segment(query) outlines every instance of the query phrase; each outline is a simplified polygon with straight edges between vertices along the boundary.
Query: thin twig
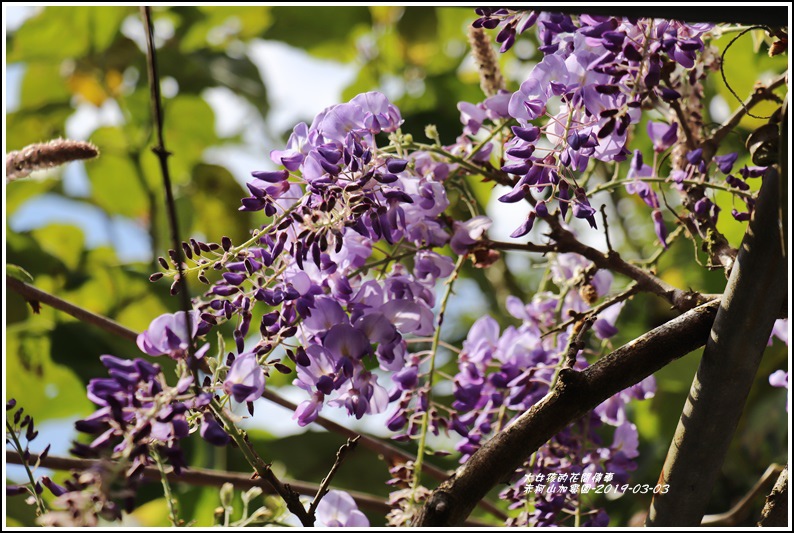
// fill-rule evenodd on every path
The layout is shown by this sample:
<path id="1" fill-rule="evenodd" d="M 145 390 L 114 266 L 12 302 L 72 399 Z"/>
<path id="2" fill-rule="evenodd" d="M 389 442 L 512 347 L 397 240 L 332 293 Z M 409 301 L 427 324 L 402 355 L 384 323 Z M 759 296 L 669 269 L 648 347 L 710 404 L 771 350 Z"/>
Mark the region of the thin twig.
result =
<path id="1" fill-rule="evenodd" d="M 686 311 L 704 303 L 708 300 L 698 293 L 691 291 L 684 291 L 673 286 L 642 268 L 627 262 L 616 252 L 604 253 L 581 242 L 554 217 L 545 218 L 552 228 L 551 235 L 555 240 L 559 251 L 576 253 L 593 262 L 597 268 L 610 270 L 624 275 L 637 282 L 638 290 L 652 293 L 665 299 L 680 311 Z"/>
<path id="2" fill-rule="evenodd" d="M 576 335 L 572 335 L 566 351 L 563 369 L 573 369 L 575 364 L 577 355 L 585 346 L 585 336 L 595 322 L 595 316 L 589 316 L 581 321 L 581 325 Z"/>
<path id="3" fill-rule="evenodd" d="M 506 242 L 488 240 L 483 242 L 485 247 L 496 250 L 509 251 L 513 250 L 545 254 L 547 253 L 559 251 L 559 248 L 554 244 L 540 245 L 532 243 Z"/>
<path id="4" fill-rule="evenodd" d="M 753 93 L 742 102 L 742 103 L 724 123 L 716 130 L 711 135 L 703 144 L 704 152 L 703 156 L 705 161 L 709 161 L 722 141 L 733 129 L 737 127 L 741 120 L 747 113 L 747 111 L 762 101 L 770 98 L 773 90 L 787 82 L 788 72 L 784 72 L 772 80 L 768 85 L 756 87 Z"/>
<path id="5" fill-rule="evenodd" d="M 600 209 L 604 226 L 604 232 L 608 251 L 608 255 L 614 253 L 611 243 L 610 239 L 607 219 L 606 208 L 606 204 L 602 204 Z"/>
<path id="6" fill-rule="evenodd" d="M 292 489 L 289 484 L 281 482 L 272 470 L 271 465 L 263 460 L 254 449 L 249 440 L 246 433 L 234 423 L 217 400 L 213 400 L 210 406 L 214 415 L 224 424 L 227 433 L 234 441 L 258 476 L 268 483 L 287 505 L 288 510 L 294 514 L 304 526 L 308 527 L 313 525 L 315 521 L 314 517 L 309 515 L 299 498 L 299 494 Z"/>
<path id="7" fill-rule="evenodd" d="M 137 338 L 137 333 L 112 320 L 70 303 L 31 285 L 6 275 L 6 286 L 13 291 L 24 297 L 26 301 L 43 303 L 53 308 L 64 312 L 83 322 L 94 325 L 114 335 L 135 343 Z"/>
<path id="8" fill-rule="evenodd" d="M 728 526 L 726 527 L 738 526 L 742 521 L 748 517 L 752 509 L 754 501 L 758 494 L 768 491 L 774 483 L 774 479 L 783 471 L 784 467 L 773 462 L 740 501 L 729 510 L 723 513 L 707 515 L 702 518 L 701 526 L 713 527 L 718 526 Z"/>
<path id="9" fill-rule="evenodd" d="M 545 337 L 554 333 L 565 330 L 567 327 L 576 322 L 589 317 L 595 318 L 599 314 L 606 309 L 616 304 L 627 300 L 639 292 L 637 283 L 633 283 L 624 291 L 606 300 L 597 306 L 585 312 L 569 312 L 573 317 L 545 333 L 541 337 Z"/>
<path id="10" fill-rule="evenodd" d="M 181 522 L 178 516 L 177 502 L 174 496 L 173 496 L 167 474 L 165 470 L 165 466 L 159 453 L 155 447 L 151 447 L 152 456 L 155 461 L 157 469 L 159 473 L 164 493 L 164 497 L 166 501 L 169 513 L 169 519 L 174 527 L 181 525 Z"/>
<path id="11" fill-rule="evenodd" d="M 166 148 L 163 134 L 164 116 L 161 104 L 160 84 L 150 7 L 142 5 L 141 12 L 144 21 L 147 49 L 147 68 L 151 98 L 152 116 L 154 122 L 157 140 L 157 144 L 152 149 L 159 161 L 166 197 L 166 203 L 173 250 L 177 257 L 178 284 L 181 295 L 181 307 L 185 314 L 186 339 L 188 344 L 188 350 L 189 360 L 192 360 L 195 348 L 192 338 L 193 327 L 191 314 L 192 306 L 186 278 L 183 267 L 185 261 L 182 248 L 176 207 L 168 164 L 168 158 L 171 154 Z"/>
<path id="12" fill-rule="evenodd" d="M 430 406 L 432 403 L 432 392 L 435 367 L 435 361 L 440 339 L 440 335 L 448 302 L 451 295 L 454 284 L 467 257 L 466 255 L 461 255 L 457 261 L 454 269 L 449 278 L 445 282 L 446 288 L 441 300 L 430 353 L 430 365 L 427 376 L 427 402 L 428 408 L 423 412 L 421 420 L 420 439 L 416 459 L 414 463 L 413 479 L 411 500 L 415 501 L 416 492 L 421 483 L 422 466 L 425 452 L 427 433 L 429 429 L 430 417 Z"/>
<path id="13" fill-rule="evenodd" d="M 334 476 L 340 467 L 349 452 L 355 448 L 360 436 L 348 439 L 346 443 L 341 446 L 337 452 L 335 460 L 329 472 L 321 482 L 317 492 L 309 507 L 308 514 L 313 518 L 316 513 L 317 507 L 324 496 L 328 493 L 330 484 Z"/>

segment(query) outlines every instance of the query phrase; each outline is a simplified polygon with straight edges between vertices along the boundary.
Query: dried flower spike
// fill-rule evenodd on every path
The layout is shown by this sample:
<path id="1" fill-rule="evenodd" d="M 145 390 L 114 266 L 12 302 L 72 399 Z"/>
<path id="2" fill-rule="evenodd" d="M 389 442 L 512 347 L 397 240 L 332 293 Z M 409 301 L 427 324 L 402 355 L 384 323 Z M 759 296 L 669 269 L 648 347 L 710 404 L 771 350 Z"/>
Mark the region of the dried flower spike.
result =
<path id="1" fill-rule="evenodd" d="M 97 147 L 91 143 L 84 141 L 75 141 L 64 139 L 57 139 L 45 143 L 29 145 L 19 151 L 10 152 L 6 157 L 6 178 L 8 182 L 28 176 L 31 172 L 59 166 L 72 161 L 79 160 L 92 159 L 100 155 Z"/>

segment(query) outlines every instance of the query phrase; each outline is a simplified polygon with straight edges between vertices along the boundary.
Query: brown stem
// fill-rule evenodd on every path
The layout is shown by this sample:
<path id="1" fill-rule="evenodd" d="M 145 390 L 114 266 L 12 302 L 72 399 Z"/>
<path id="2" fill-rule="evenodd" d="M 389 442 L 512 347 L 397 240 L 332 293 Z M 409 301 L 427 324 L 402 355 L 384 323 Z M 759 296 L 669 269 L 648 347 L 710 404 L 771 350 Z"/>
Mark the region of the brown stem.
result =
<path id="1" fill-rule="evenodd" d="M 310 505 L 308 512 L 310 516 L 314 517 L 318 506 L 323 497 L 328 493 L 330 484 L 334 476 L 340 467 L 348 453 L 354 449 L 361 436 L 348 439 L 347 442 L 340 447 L 336 454 L 335 460 L 328 474 L 323 479 Z"/>
<path id="2" fill-rule="evenodd" d="M 215 470 L 192 467 L 184 470 L 178 475 L 171 471 L 166 471 L 166 476 L 169 482 L 186 484 L 194 486 L 205 486 L 220 487 L 229 482 L 238 490 L 247 490 L 253 487 L 259 487 L 267 494 L 275 494 L 274 490 L 270 485 L 260 478 L 252 478 L 250 474 Z M 40 460 L 40 466 L 56 470 L 85 470 L 94 466 L 99 460 L 80 459 L 50 455 L 41 460 L 38 454 L 30 453 L 30 461 L 34 463 Z M 390 504 L 382 498 L 369 494 L 356 491 L 345 490 L 356 502 L 359 508 L 385 515 L 391 510 Z M 311 496 L 317 493 L 320 485 L 308 482 L 293 480 L 289 480 L 288 484 L 298 493 Z M 144 467 L 143 472 L 143 479 L 150 482 L 156 483 L 160 482 L 160 471 L 155 467 Z M 15 451 L 6 450 L 6 462 L 10 464 L 22 464 L 22 457 Z M 485 526 L 490 525 L 476 520 L 470 520 L 464 524 L 468 526 Z"/>
<path id="3" fill-rule="evenodd" d="M 788 73 L 786 72 L 773 79 L 767 86 L 757 86 L 752 94 L 744 100 L 741 104 L 728 119 L 703 142 L 703 159 L 708 163 L 716 152 L 721 143 L 733 129 L 737 127 L 741 120 L 749 110 L 762 101 L 770 99 L 774 96 L 773 90 L 783 84 L 787 83 Z"/>
<path id="4" fill-rule="evenodd" d="M 141 6 L 141 12 L 144 23 L 147 48 L 147 69 L 151 96 L 152 114 L 158 144 L 151 149 L 158 158 L 166 195 L 166 202 L 171 238 L 171 244 L 177 256 L 176 266 L 178 274 L 179 291 L 181 295 L 181 306 L 185 314 L 186 337 L 188 344 L 188 352 L 191 360 L 195 349 L 192 339 L 192 318 L 190 313 L 192 305 L 183 266 L 185 261 L 182 248 L 176 207 L 168 164 L 168 158 L 171 154 L 166 148 L 163 134 L 164 116 L 161 104 L 160 80 L 153 34 L 153 26 L 151 18 L 151 11 L 149 6 Z"/>
<path id="5" fill-rule="evenodd" d="M 783 466 L 776 464 L 772 464 L 767 469 L 740 501 L 729 510 L 724 513 L 708 515 L 704 516 L 701 525 L 710 527 L 719 526 L 738 526 L 750 513 L 757 495 L 769 489 L 776 477 L 784 470 Z"/>
<path id="6" fill-rule="evenodd" d="M 669 302 L 680 311 L 687 311 L 708 301 L 700 294 L 693 291 L 686 291 L 676 288 L 645 270 L 622 259 L 620 255 L 613 251 L 605 254 L 596 249 L 581 242 L 569 231 L 563 228 L 556 218 L 546 218 L 552 228 L 551 235 L 556 240 L 558 251 L 576 253 L 590 260 L 599 268 L 611 270 L 624 275 L 637 282 L 637 290 L 649 292 L 661 297 Z"/>
<path id="7" fill-rule="evenodd" d="M 68 302 L 17 279 L 6 276 L 6 286 L 10 289 L 24 297 L 27 302 L 39 302 L 64 312 L 82 321 L 96 326 L 112 334 L 135 343 L 137 338 L 137 333 L 108 318 L 96 314 Z"/>
<path id="8" fill-rule="evenodd" d="M 788 494 L 788 466 L 786 466 L 780 474 L 771 493 L 767 497 L 762 513 L 762 517 L 758 525 L 764 527 L 780 527 L 785 528 L 790 525 L 788 518 L 789 497 Z"/>

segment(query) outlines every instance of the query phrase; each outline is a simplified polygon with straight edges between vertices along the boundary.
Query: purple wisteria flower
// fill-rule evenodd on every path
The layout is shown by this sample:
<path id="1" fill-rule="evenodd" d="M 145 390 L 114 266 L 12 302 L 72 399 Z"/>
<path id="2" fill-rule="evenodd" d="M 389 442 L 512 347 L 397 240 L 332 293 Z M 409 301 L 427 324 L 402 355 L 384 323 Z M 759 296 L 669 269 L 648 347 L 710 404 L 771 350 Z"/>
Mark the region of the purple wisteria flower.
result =
<path id="1" fill-rule="evenodd" d="M 199 331 L 207 329 L 208 324 L 202 320 L 199 310 L 192 310 L 190 314 L 192 337 L 188 340 L 187 335 L 186 314 L 182 311 L 172 314 L 163 314 L 152 321 L 148 329 L 137 336 L 137 345 L 144 353 L 153 356 L 167 355 L 174 359 L 182 359 L 187 356 L 189 344 L 197 335 L 204 334 Z M 202 358 L 209 348 L 209 344 L 205 344 L 195 352 L 195 358 Z"/>
<path id="2" fill-rule="evenodd" d="M 481 215 L 474 217 L 463 223 L 455 222 L 455 231 L 450 242 L 450 246 L 455 253 L 459 255 L 464 255 L 488 230 L 493 222 L 489 217 Z"/>
<path id="3" fill-rule="evenodd" d="M 72 452 L 78 456 L 96 457 L 102 449 L 111 449 L 114 454 L 124 453 L 133 464 L 127 476 L 139 475 L 143 467 L 154 463 L 148 453 L 153 446 L 172 464 L 176 472 L 186 466 L 178 445 L 180 440 L 189 435 L 187 412 L 192 409 L 204 409 L 212 399 L 211 393 L 204 393 L 182 400 L 193 384 L 193 376 L 184 376 L 173 388 L 167 384 L 159 366 L 141 359 L 127 360 L 104 354 L 99 358 L 108 370 L 109 378 L 92 378 L 87 387 L 88 398 L 99 407 L 93 414 L 75 424 L 76 429 L 81 432 L 97 435 L 89 445 L 75 443 Z"/>
<path id="4" fill-rule="evenodd" d="M 647 127 L 647 133 L 653 143 L 654 149 L 657 153 L 662 153 L 674 145 L 678 139 L 678 124 L 674 122 L 670 124 L 661 123 L 649 121 Z"/>
<path id="5" fill-rule="evenodd" d="M 229 370 L 223 385 L 224 391 L 232 396 L 238 403 L 248 402 L 252 402 L 261 397 L 265 388 L 265 374 L 258 361 L 255 353 L 249 352 L 236 357 Z"/>
<path id="6" fill-rule="evenodd" d="M 317 506 L 316 515 L 316 526 L 325 527 L 369 527 L 369 521 L 363 513 L 359 511 L 354 499 L 346 492 L 339 490 L 330 490 L 323 498 Z"/>

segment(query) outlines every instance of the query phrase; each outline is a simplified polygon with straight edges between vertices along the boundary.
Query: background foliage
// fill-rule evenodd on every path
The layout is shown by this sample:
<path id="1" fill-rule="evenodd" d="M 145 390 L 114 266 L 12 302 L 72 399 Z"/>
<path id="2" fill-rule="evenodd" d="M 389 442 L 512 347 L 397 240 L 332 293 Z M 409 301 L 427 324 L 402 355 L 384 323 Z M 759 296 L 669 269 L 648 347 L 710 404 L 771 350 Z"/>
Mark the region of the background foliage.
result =
<path id="1" fill-rule="evenodd" d="M 142 27 L 136 7 L 36 7 L 18 28 L 8 28 L 6 89 L 19 95 L 7 111 L 6 151 L 76 132 L 100 147 L 101 158 L 8 186 L 5 197 L 7 262 L 24 268 L 41 288 L 140 332 L 158 314 L 177 311 L 178 300 L 169 296 L 167 285 L 148 282 L 156 260 L 168 248 L 162 186 L 155 156 L 149 150 L 152 138 Z M 342 102 L 363 91 L 382 89 L 403 112 L 404 130 L 422 139 L 425 124 L 435 123 L 444 142 L 452 142 L 462 128 L 454 102 L 483 100 L 465 40 L 465 27 L 475 18 L 471 9 L 432 7 L 203 7 L 155 8 L 160 64 L 166 98 L 165 135 L 169 149 L 183 236 L 203 236 L 214 241 L 227 234 L 237 243 L 259 222 L 255 214 L 237 212 L 247 171 L 267 167 L 269 149 L 282 147 L 291 124 L 277 124 L 257 51 L 266 40 L 308 57 L 303 71 L 278 72 L 291 84 L 325 83 L 312 64 L 348 70 L 354 74 L 337 99 Z M 89 378 L 104 374 L 98 355 L 141 356 L 131 346 L 45 306 L 36 315 L 20 296 L 7 294 L 5 397 L 18 399 L 62 454 L 67 449 L 71 423 L 93 411 L 83 389 Z M 747 491 L 768 464 L 787 460 L 785 391 L 767 386 L 766 375 L 786 365 L 785 347 L 777 346 L 766 356 L 710 511 L 723 512 Z M 635 405 L 642 452 L 632 483 L 655 483 L 697 363 L 697 356 L 688 356 L 658 373 L 659 392 L 654 400 Z M 472 321 L 488 311 L 505 324 L 504 299 L 510 292 L 526 299 L 528 282 L 537 277 L 527 256 L 518 255 L 487 270 L 464 269 L 467 294 L 483 304 L 475 309 L 458 299 L 454 322 L 445 327 L 450 343 L 460 342 Z M 254 430 L 251 438 L 293 478 L 319 482 L 343 438 L 321 431 L 279 438 L 264 430 Z M 748 95 L 755 80 L 784 69 L 786 56 L 770 58 L 754 49 L 750 34 L 729 50 L 725 75 L 739 95 Z M 661 260 L 658 269 L 664 279 L 678 286 L 719 293 L 724 285 L 723 273 L 681 267 L 692 263 L 692 245 L 679 240 Z M 654 231 L 634 209 L 637 200 L 615 190 L 612 201 L 620 215 L 615 231 L 622 234 L 621 251 L 629 259 L 649 256 Z M 387 496 L 387 465 L 363 449 L 351 455 L 335 480 L 340 487 Z M 616 346 L 669 319 L 673 313 L 655 298 L 643 294 L 629 304 Z M 207 526 L 217 505 L 217 490 L 176 486 L 183 514 Z M 142 526 L 166 525 L 167 514 L 159 487 L 151 486 L 139 496 L 144 502 L 133 517 Z M 512 90 L 537 58 L 529 38 L 501 60 Z M 241 458 L 212 450 L 197 442 L 190 452 L 191 465 L 246 470 Z M 650 497 L 625 497 L 611 506 L 613 523 L 627 523 L 633 514 L 647 509 Z M 218 90 L 246 111 L 238 127 L 219 129 Z M 714 77 L 706 96 L 733 110 L 737 104 L 723 82 Z M 32 511 L 23 505 L 8 505 L 9 525 L 32 525 Z M 748 133 L 763 123 L 745 116 L 741 134 L 729 137 L 725 150 L 740 146 Z M 724 215 L 720 227 L 736 247 L 745 227 Z M 289 419 L 290 412 L 270 404 L 257 410 L 257 417 Z M 492 185 L 473 180 L 471 185 L 483 206 L 491 200 Z M 311 100 L 291 103 L 307 121 L 319 110 Z M 130 257 L 130 235 L 144 236 L 149 248 Z M 76 225 L 67 212 L 93 212 L 90 227 Z M 37 209 L 39 221 L 20 226 L 20 213 Z M 87 230 L 108 236 L 105 240 L 87 239 Z M 716 195 L 730 212 L 730 198 Z M 761 105 L 755 111 L 763 116 L 772 110 Z M 730 36 L 717 41 L 724 48 Z M 371 516 L 373 525 L 384 518 Z"/>

